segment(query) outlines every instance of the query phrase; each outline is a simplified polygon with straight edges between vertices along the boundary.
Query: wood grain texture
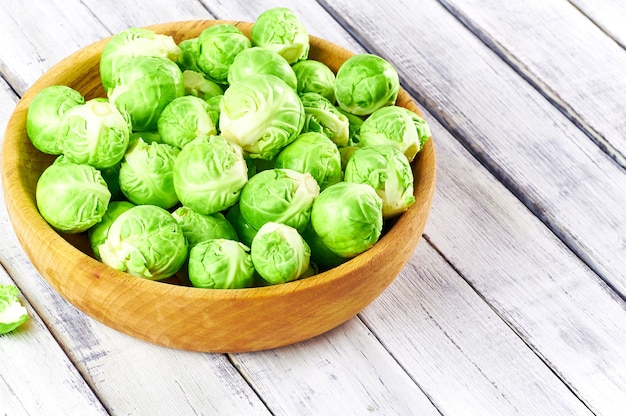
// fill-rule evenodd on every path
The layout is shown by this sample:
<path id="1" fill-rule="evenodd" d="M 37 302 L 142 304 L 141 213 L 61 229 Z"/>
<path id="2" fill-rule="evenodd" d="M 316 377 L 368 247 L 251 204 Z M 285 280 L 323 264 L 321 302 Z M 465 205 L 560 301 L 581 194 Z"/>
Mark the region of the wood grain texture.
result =
<path id="1" fill-rule="evenodd" d="M 590 0 L 569 0 L 569 2 L 575 6 L 595 24 L 624 48 L 626 48 L 626 28 L 623 24 L 626 19 L 626 3 L 620 0 L 604 0 L 600 1 Z"/>
<path id="2" fill-rule="evenodd" d="M 623 116 L 626 111 L 626 103 L 623 98 L 626 94 L 626 78 L 622 69 L 626 66 L 626 53 L 623 48 L 578 10 L 566 1 L 543 1 L 527 0 L 503 4 L 499 1 L 469 0 L 441 0 L 442 4 L 469 27 L 484 42 L 496 51 L 578 125 L 605 151 L 626 169 L 626 141 L 622 140 L 626 132 L 626 121 Z"/>

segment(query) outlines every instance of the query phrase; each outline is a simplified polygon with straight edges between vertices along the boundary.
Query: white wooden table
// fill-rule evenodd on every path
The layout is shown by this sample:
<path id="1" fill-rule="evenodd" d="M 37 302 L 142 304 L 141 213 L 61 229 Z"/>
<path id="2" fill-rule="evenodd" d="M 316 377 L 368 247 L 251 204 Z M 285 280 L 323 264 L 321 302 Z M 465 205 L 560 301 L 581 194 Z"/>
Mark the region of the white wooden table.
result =
<path id="1" fill-rule="evenodd" d="M 4 127 L 18 99 L 38 77 L 58 61 L 82 47 L 126 28 L 170 21 L 214 18 L 253 21 L 262 10 L 279 5 L 290 7 L 300 16 L 310 32 L 357 52 L 369 51 L 389 59 L 430 123 L 438 157 L 438 187 L 425 234 L 409 263 L 382 296 L 349 322 L 321 336 L 296 345 L 264 352 L 226 355 L 178 351 L 145 343 L 110 329 L 80 312 L 53 291 L 35 270 L 16 239 L 2 198 L 0 207 L 0 282 L 17 284 L 32 318 L 15 332 L 0 336 L 0 415 L 192 415 L 622 415 L 626 414 L 626 85 L 626 3 L 620 0 L 449 0 L 327 1 L 107 0 L 1 0 L 0 5 L 0 132 Z"/>

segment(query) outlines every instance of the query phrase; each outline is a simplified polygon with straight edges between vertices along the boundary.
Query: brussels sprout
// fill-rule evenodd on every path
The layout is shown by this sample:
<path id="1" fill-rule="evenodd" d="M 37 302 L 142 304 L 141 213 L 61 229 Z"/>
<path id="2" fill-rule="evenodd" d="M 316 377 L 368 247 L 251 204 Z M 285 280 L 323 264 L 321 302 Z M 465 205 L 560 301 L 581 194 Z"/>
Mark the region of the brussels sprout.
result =
<path id="1" fill-rule="evenodd" d="M 117 71 L 130 60 L 139 56 L 156 56 L 165 58 L 176 61 L 181 54 L 181 50 L 176 44 L 171 36 L 157 34 L 149 29 L 137 28 L 130 28 L 112 36 L 103 49 L 100 62 L 100 73 L 105 92 L 114 86 L 114 79 Z"/>
<path id="2" fill-rule="evenodd" d="M 234 228 L 237 233 L 238 239 L 247 246 L 250 246 L 254 237 L 258 231 L 258 230 L 251 225 L 241 214 L 240 207 L 238 203 L 231 207 L 228 211 L 226 215 L 226 219 L 232 224 Z"/>
<path id="3" fill-rule="evenodd" d="M 79 105 L 84 104 L 84 99 L 79 92 L 69 87 L 60 85 L 56 85 L 47 87 L 38 92 L 33 99 L 28 107 L 26 125 L 27 135 L 35 148 L 44 153 L 56 155 L 60 155 L 63 151 L 61 144 L 61 137 L 58 132 L 62 120 L 65 113 L 70 109 Z"/>
<path id="4" fill-rule="evenodd" d="M 175 99 L 168 104 L 163 110 L 158 120 L 157 126 L 159 134 L 163 142 L 182 149 L 186 145 L 199 136 L 206 135 L 214 135 L 217 131 L 213 120 L 209 114 L 211 108 L 206 101 L 201 98 L 187 95 Z"/>
<path id="5" fill-rule="evenodd" d="M 137 131 L 156 130 L 158 118 L 167 104 L 176 98 L 185 94 L 182 72 L 174 62 L 168 59 L 159 57 L 138 57 L 129 61 L 117 71 L 112 81 L 112 86 L 107 91 L 110 100 L 121 112 L 126 112 L 130 115 L 132 130 Z"/>
<path id="6" fill-rule="evenodd" d="M 111 201 L 117 200 L 121 200 L 126 199 L 125 195 L 122 192 L 119 183 L 119 174 L 121 162 L 111 167 L 102 169 L 100 170 L 102 177 L 106 183 L 109 190 L 111 194 Z"/>
<path id="7" fill-rule="evenodd" d="M 389 145 L 395 147 L 403 152 L 410 162 L 411 162 L 431 135 L 429 126 L 425 120 L 413 112 L 403 107 L 396 106 L 382 107 L 369 116 L 362 124 L 360 131 L 357 145 L 360 147 L 368 146 Z"/>
<path id="8" fill-rule="evenodd" d="M 364 121 L 361 117 L 355 115 L 347 112 L 339 107 L 336 108 L 348 118 L 349 123 L 348 144 L 349 146 L 354 145 L 359 142 L 360 138 L 360 129 Z"/>
<path id="9" fill-rule="evenodd" d="M 221 102 L 223 98 L 223 95 L 217 95 L 207 99 L 205 96 L 205 100 L 210 108 L 208 113 L 210 117 L 217 129 L 218 133 L 220 132 L 219 127 L 220 110 Z"/>
<path id="10" fill-rule="evenodd" d="M 179 201 L 174 188 L 173 179 L 174 164 L 180 150 L 167 144 L 155 142 L 148 144 L 141 138 L 137 138 L 129 147 L 121 164 L 119 175 L 119 182 L 121 190 L 128 200 L 136 204 L 156 205 L 162 208 L 168 209 L 176 205 Z"/>
<path id="11" fill-rule="evenodd" d="M 212 239 L 200 243 L 190 250 L 188 272 L 190 282 L 194 287 L 216 289 L 230 289 L 251 287 L 254 282 L 254 269 L 248 247 L 237 241 L 226 239 Z"/>
<path id="12" fill-rule="evenodd" d="M 204 77 L 202 73 L 190 70 L 185 70 L 183 73 L 183 79 L 185 91 L 185 95 L 189 95 L 199 97 L 206 100 L 214 96 L 222 95 L 223 91 L 222 87 L 216 83 Z"/>
<path id="13" fill-rule="evenodd" d="M 224 210 L 235 204 L 239 197 L 241 190 L 248 180 L 247 167 L 241 149 L 236 145 L 229 142 L 220 136 L 200 136 L 185 146 L 181 151 L 174 164 L 174 184 L 175 190 L 182 204 L 202 214 L 209 214 Z"/>
<path id="14" fill-rule="evenodd" d="M 321 95 L 316 93 L 305 93 L 300 95 L 301 100 L 305 111 L 305 122 L 303 127 L 303 131 L 308 132 L 317 132 L 322 133 L 329 137 L 336 145 L 342 147 L 348 145 L 349 133 L 349 119 L 342 113 L 329 101 Z"/>
<path id="15" fill-rule="evenodd" d="M 395 69 L 389 62 L 378 56 L 370 54 L 357 54 L 347 59 L 340 67 L 336 75 L 335 92 L 337 101 L 340 107 L 350 113 L 357 115 L 367 115 L 384 106 L 395 104 L 399 90 L 399 78 Z"/>
<path id="16" fill-rule="evenodd" d="M 308 132 L 298 136 L 295 141 L 286 146 L 279 154 L 276 159 L 275 168 L 288 168 L 303 173 L 309 173 L 316 179 L 321 191 L 329 186 L 342 180 L 341 156 L 338 148 L 328 137 L 323 134 L 314 132 Z"/>
<path id="17" fill-rule="evenodd" d="M 0 285 L 0 334 L 4 334 L 12 331 L 28 320 L 29 316 L 26 308 L 21 305 L 19 298 L 19 291 L 17 287 L 13 285 Z"/>
<path id="18" fill-rule="evenodd" d="M 253 45 L 263 47 L 278 53 L 284 57 L 291 65 L 301 60 L 307 59 L 310 47 L 308 32 L 295 13 L 289 9 L 284 7 L 275 7 L 264 11 L 258 16 L 251 29 L 251 39 Z"/>
<path id="19" fill-rule="evenodd" d="M 208 27 L 201 33 L 198 39 L 198 47 L 197 64 L 200 70 L 210 79 L 219 84 L 226 84 L 228 79 L 228 72 L 231 65 L 236 56 L 244 50 L 251 47 L 251 42 L 235 25 L 224 23 Z"/>
<path id="20" fill-rule="evenodd" d="M 64 156 L 59 156 L 54 163 L 44 170 L 37 183 L 36 190 L 36 201 L 38 209 L 42 216 L 51 226 L 60 231 L 70 233 L 77 233 L 85 231 L 100 221 L 104 215 L 109 203 L 111 195 L 100 172 L 92 166 L 84 164 L 76 164 L 66 160 Z"/>
<path id="21" fill-rule="evenodd" d="M 143 141 L 149 144 L 152 143 L 164 143 L 164 142 L 158 132 L 159 131 L 141 131 L 139 132 L 135 132 L 131 133 L 130 137 L 129 144 L 132 143 L 139 138 L 143 139 Z"/>
<path id="22" fill-rule="evenodd" d="M 349 160 L 346 167 L 344 180 L 348 182 L 363 183 L 373 187 L 382 200 L 382 212 L 385 219 L 393 218 L 405 211 L 416 201 L 413 192 L 414 180 L 410 164 L 404 154 L 393 146 L 376 146 L 374 147 L 363 147 L 356 151 Z"/>
<path id="23" fill-rule="evenodd" d="M 294 64 L 292 67 L 297 79 L 297 92 L 300 94 L 309 92 L 318 93 L 334 104 L 336 100 L 334 91 L 335 87 L 335 75 L 327 65 L 319 61 L 313 60 L 304 60 Z"/>
<path id="24" fill-rule="evenodd" d="M 320 238 L 315 232 L 311 224 L 308 226 L 302 234 L 302 236 L 309 246 L 311 250 L 311 261 L 317 268 L 319 272 L 325 271 L 335 267 L 349 260 L 336 254 L 327 247 L 324 244 Z"/>
<path id="25" fill-rule="evenodd" d="M 151 205 L 138 205 L 124 212 L 115 219 L 109 229 L 108 235 L 104 243 L 99 246 L 102 262 L 116 269 L 133 275 L 151 280 L 160 280 L 171 276 L 177 272 L 187 260 L 188 252 L 187 242 L 180 226 L 171 214 L 162 208 Z"/>
<path id="26" fill-rule="evenodd" d="M 183 72 L 187 70 L 194 72 L 201 72 L 201 71 L 197 64 L 197 58 L 199 54 L 199 44 L 197 36 L 196 38 L 187 39 L 180 42 L 178 45 L 181 51 L 180 55 L 174 60 Z"/>
<path id="27" fill-rule="evenodd" d="M 92 249 L 96 258 L 101 259 L 99 248 L 100 245 L 104 243 L 108 235 L 109 230 L 114 220 L 124 212 L 135 206 L 133 203 L 126 201 L 111 201 L 105 213 L 100 222 L 95 225 L 88 230 L 88 238 Z"/>
<path id="28" fill-rule="evenodd" d="M 318 197 L 313 205 L 311 216 L 311 223 L 315 232 L 326 247 L 339 256 L 347 258 L 353 257 L 367 250 L 377 242 L 381 234 L 383 222 L 382 209 L 382 200 L 370 185 L 348 182 L 340 182 L 325 189 Z"/>
<path id="29" fill-rule="evenodd" d="M 178 221 L 186 238 L 190 248 L 204 241 L 214 239 L 221 239 L 238 240 L 238 236 L 232 224 L 219 212 L 207 215 L 200 214 L 185 206 L 181 206 L 172 213 L 173 217 Z"/>
<path id="30" fill-rule="evenodd" d="M 239 208 L 243 217 L 254 228 L 258 230 L 267 222 L 281 222 L 302 231 L 307 227 L 310 220 L 311 208 L 315 199 L 319 193 L 319 186 L 310 173 L 302 173 L 289 169 L 272 169 L 260 172 L 250 178 L 241 193 Z"/>
<path id="31" fill-rule="evenodd" d="M 87 101 L 85 104 L 76 106 L 67 111 L 59 128 L 63 153 L 70 162 L 88 164 L 100 169 L 112 167 L 120 162 L 128 146 L 131 128 L 128 119 L 111 103 L 107 99 L 98 98 Z"/>
<path id="32" fill-rule="evenodd" d="M 308 245 L 295 228 L 281 223 L 269 222 L 260 228 L 251 244 L 251 256 L 254 267 L 259 275 L 270 284 L 279 284 L 295 280 L 301 277 L 309 268 L 311 252 Z"/>
<path id="33" fill-rule="evenodd" d="M 297 85 L 297 80 L 293 69 L 283 56 L 275 52 L 265 48 L 257 47 L 253 47 L 244 50 L 237 55 L 230 66 L 228 74 L 228 81 L 230 85 L 256 74 L 266 74 L 276 76 L 284 81 L 288 85 L 296 91 Z"/>
<path id="34" fill-rule="evenodd" d="M 280 79 L 272 75 L 259 74 L 233 84 L 226 90 L 222 99 L 219 126 L 221 134 L 228 140 L 237 144 L 253 158 L 271 159 L 276 156 L 281 149 L 295 139 L 302 129 L 304 122 L 304 109 L 301 101 L 296 92 Z"/>

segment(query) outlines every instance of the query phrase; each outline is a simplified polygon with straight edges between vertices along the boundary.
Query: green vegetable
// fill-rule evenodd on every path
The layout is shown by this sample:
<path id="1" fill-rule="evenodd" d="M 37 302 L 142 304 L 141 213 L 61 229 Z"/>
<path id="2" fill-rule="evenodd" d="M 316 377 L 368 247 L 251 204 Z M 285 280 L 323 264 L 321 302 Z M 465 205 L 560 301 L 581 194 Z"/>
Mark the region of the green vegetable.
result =
<path id="1" fill-rule="evenodd" d="M 427 123 L 424 119 L 413 112 L 403 107 L 395 106 L 389 106 L 377 110 L 372 114 L 362 123 L 358 139 L 354 140 L 356 144 L 361 147 L 368 146 L 389 145 L 395 147 L 403 152 L 410 162 L 411 162 L 431 135 L 430 129 Z"/>
<path id="2" fill-rule="evenodd" d="M 117 72 L 131 60 L 139 56 L 154 56 L 166 58 L 172 60 L 178 60 L 181 54 L 181 50 L 176 44 L 171 36 L 157 34 L 153 31 L 141 28 L 130 28 L 112 36 L 103 49 L 100 62 L 100 73 L 105 92 L 114 86 L 114 80 Z"/>
<path id="3" fill-rule="evenodd" d="M 329 249 L 315 232 L 312 225 L 309 225 L 302 234 L 302 236 L 309 246 L 311 250 L 311 262 L 317 267 L 318 271 L 325 271 L 335 267 L 347 261 L 347 259 L 338 255 Z"/>
<path id="4" fill-rule="evenodd" d="M 268 222 L 260 228 L 251 244 L 251 258 L 257 273 L 265 280 L 271 284 L 285 283 L 300 278 L 309 268 L 311 251 L 309 247 L 296 229 L 282 223 Z"/>
<path id="5" fill-rule="evenodd" d="M 121 271 L 140 277 L 152 280 L 160 280 L 171 276 L 178 271 L 187 260 L 188 252 L 188 245 L 180 226 L 171 214 L 162 208 L 151 205 L 138 205 L 124 212 L 115 219 L 109 229 L 108 235 L 104 243 L 99 246 L 100 253 L 103 263 Z"/>
<path id="6" fill-rule="evenodd" d="M 393 218 L 405 211 L 416 201 L 413 192 L 414 179 L 410 164 L 404 154 L 393 146 L 363 147 L 356 151 L 348 161 L 345 172 L 345 181 L 367 184 L 373 187 L 382 200 L 382 212 L 385 219 Z"/>
<path id="7" fill-rule="evenodd" d="M 141 56 L 130 60 L 128 64 L 119 68 L 112 80 L 112 86 L 106 91 L 113 104 L 121 111 L 129 114 L 133 131 L 139 131 L 156 130 L 158 118 L 165 107 L 174 99 L 184 95 L 184 82 L 182 72 L 174 62 L 166 58 L 150 56 L 150 57 Z"/>
<path id="8" fill-rule="evenodd" d="M 381 234 L 383 221 L 382 210 L 382 200 L 370 185 L 348 182 L 341 182 L 327 188 L 321 192 L 312 207 L 311 221 L 314 231 L 326 247 L 339 256 L 347 258 L 353 257 L 372 247 L 378 240 Z"/>
<path id="9" fill-rule="evenodd" d="M 36 190 L 36 201 L 39 211 L 44 219 L 57 230 L 68 233 L 77 233 L 85 231 L 100 221 L 104 215 L 110 200 L 111 194 L 100 172 L 92 166 L 84 164 L 76 164 L 69 161 L 63 156 L 59 156 L 54 163 L 44 170 L 37 183 Z"/>
<path id="10" fill-rule="evenodd" d="M 329 137 L 337 146 L 343 147 L 348 145 L 350 123 L 347 117 L 341 112 L 329 101 L 321 95 L 316 93 L 303 93 L 300 96 L 305 112 L 305 121 L 303 131 L 308 132 L 317 132 L 322 133 Z"/>
<path id="11" fill-rule="evenodd" d="M 19 298 L 19 292 L 17 287 L 13 285 L 0 285 L 0 334 L 9 333 L 27 321 L 29 317 L 26 308 L 21 305 Z"/>
<path id="12" fill-rule="evenodd" d="M 179 201 L 174 188 L 173 179 L 174 163 L 181 150 L 168 144 L 155 142 L 147 143 L 140 137 L 132 142 L 127 151 L 121 164 L 119 174 L 119 182 L 121 190 L 128 200 L 137 205 L 141 204 L 156 205 L 163 208 L 168 209 L 176 205 Z"/>
<path id="13" fill-rule="evenodd" d="M 169 103 L 164 109 L 159 117 L 157 125 L 159 134 L 163 142 L 182 149 L 187 144 L 199 136 L 217 134 L 216 126 L 210 115 L 211 109 L 210 105 L 204 100 L 198 97 L 188 95 L 176 98 Z"/>
<path id="14" fill-rule="evenodd" d="M 216 83 L 204 77 L 204 75 L 200 72 L 189 70 L 184 70 L 182 74 L 185 91 L 185 95 L 190 95 L 202 98 L 202 99 L 207 100 L 211 97 L 223 94 L 223 88 Z"/>
<path id="15" fill-rule="evenodd" d="M 336 75 L 335 94 L 339 106 L 347 112 L 357 115 L 369 115 L 381 107 L 395 104 L 399 90 L 399 77 L 394 67 L 386 60 L 376 55 L 368 54 L 357 54 L 347 59 L 340 67 Z"/>
<path id="16" fill-rule="evenodd" d="M 283 7 L 275 7 L 264 11 L 256 19 L 251 30 L 251 38 L 253 46 L 260 46 L 278 53 L 284 57 L 288 63 L 293 64 L 301 60 L 307 59 L 310 47 L 308 33 L 306 29 L 294 12 L 287 8 Z"/>
<path id="17" fill-rule="evenodd" d="M 219 124 L 221 134 L 228 140 L 237 144 L 253 158 L 270 159 L 276 156 L 281 149 L 295 139 L 302 129 L 304 122 L 304 109 L 301 101 L 296 92 L 283 81 L 273 75 L 259 74 L 233 84 L 225 91 L 221 104 L 221 110 Z"/>
<path id="18" fill-rule="evenodd" d="M 252 227 L 258 230 L 267 222 L 280 222 L 302 231 L 309 225 L 312 203 L 319 194 L 319 186 L 313 177 L 308 173 L 302 173 L 289 169 L 280 169 L 276 168 L 260 172 L 253 176 L 243 188 L 239 202 L 239 208 L 242 216 Z"/>
<path id="19" fill-rule="evenodd" d="M 319 61 L 308 59 L 295 63 L 292 67 L 297 79 L 297 90 L 300 94 L 309 92 L 318 93 L 334 104 L 336 100 L 334 91 L 335 87 L 335 75 L 327 65 Z"/>
<path id="20" fill-rule="evenodd" d="M 188 70 L 194 72 L 202 72 L 197 64 L 197 58 L 199 54 L 199 44 L 197 36 L 196 38 L 187 39 L 180 42 L 178 45 L 181 51 L 180 55 L 175 59 L 175 61 L 183 72 Z"/>
<path id="21" fill-rule="evenodd" d="M 108 235 L 109 230 L 114 220 L 124 212 L 135 206 L 133 203 L 126 201 L 111 201 L 101 221 L 88 230 L 88 236 L 90 244 L 96 258 L 101 259 L 99 248 L 100 245 L 104 243 Z"/>
<path id="22" fill-rule="evenodd" d="M 230 289 L 251 287 L 254 282 L 254 269 L 248 247 L 237 241 L 226 239 L 212 239 L 200 243 L 190 250 L 188 272 L 190 281 L 194 287 L 216 289 Z"/>
<path id="23" fill-rule="evenodd" d="M 219 129 L 219 121 L 221 109 L 220 109 L 222 98 L 223 100 L 223 95 L 218 95 L 211 97 L 205 99 L 209 107 L 208 113 L 219 134 L 220 130 Z"/>
<path id="24" fill-rule="evenodd" d="M 232 224 L 237 233 L 238 239 L 247 246 L 250 246 L 254 237 L 258 231 L 258 230 L 251 225 L 241 214 L 240 207 L 238 203 L 229 209 L 226 215 L 227 220 Z"/>
<path id="25" fill-rule="evenodd" d="M 246 163 L 241 150 L 237 145 L 229 142 L 220 136 L 200 136 L 185 146 L 176 159 L 174 166 L 174 188 L 182 204 L 202 214 L 209 214 L 224 210 L 235 204 L 239 197 L 241 190 L 248 180 Z"/>
<path id="26" fill-rule="evenodd" d="M 303 173 L 307 173 L 311 174 L 318 184 L 321 191 L 329 186 L 342 180 L 341 156 L 338 148 L 326 135 L 314 132 L 308 132 L 298 136 L 295 141 L 285 147 L 276 158 L 275 167 L 291 169 Z"/>
<path id="27" fill-rule="evenodd" d="M 228 76 L 228 82 L 231 84 L 245 79 L 256 74 L 266 74 L 276 76 L 284 81 L 292 88 L 296 91 L 297 85 L 296 73 L 282 55 L 268 49 L 259 47 L 251 47 L 240 52 L 234 59 L 229 69 Z"/>
<path id="28" fill-rule="evenodd" d="M 198 39 L 198 53 L 196 60 L 198 68 L 210 79 L 219 84 L 226 84 L 228 79 L 228 71 L 236 56 L 244 50 L 251 47 L 251 42 L 236 26 L 226 23 L 211 26 L 203 30 Z"/>
<path id="29" fill-rule="evenodd" d="M 79 92 L 69 87 L 60 85 L 45 87 L 39 92 L 35 96 L 28 107 L 26 125 L 27 135 L 35 148 L 44 153 L 58 155 L 62 153 L 61 137 L 58 132 L 65 113 L 72 108 L 85 103 L 84 99 Z"/>
<path id="30" fill-rule="evenodd" d="M 238 236 L 232 224 L 219 212 L 207 215 L 200 214 L 185 206 L 181 206 L 172 213 L 173 217 L 177 220 L 181 227 L 190 248 L 206 240 L 221 239 L 238 240 Z"/>
<path id="31" fill-rule="evenodd" d="M 128 146 L 131 128 L 128 120 L 114 105 L 104 98 L 97 98 L 88 101 L 84 104 L 75 106 L 66 112 L 59 128 L 59 133 L 61 137 L 61 146 L 67 159 L 75 163 L 88 164 L 100 169 L 112 167 L 120 162 Z"/>

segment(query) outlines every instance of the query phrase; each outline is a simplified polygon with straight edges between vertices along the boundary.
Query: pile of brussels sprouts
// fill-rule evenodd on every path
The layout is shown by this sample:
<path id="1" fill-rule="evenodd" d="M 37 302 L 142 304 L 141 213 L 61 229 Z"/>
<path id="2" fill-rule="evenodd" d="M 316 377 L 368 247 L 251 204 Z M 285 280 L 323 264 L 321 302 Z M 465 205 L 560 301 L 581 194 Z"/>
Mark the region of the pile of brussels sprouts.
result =
<path id="1" fill-rule="evenodd" d="M 239 288 L 282 283 L 309 276 L 333 267 L 367 250 L 380 239 L 384 222 L 400 214 L 414 203 L 411 163 L 431 133 L 424 119 L 395 103 L 399 89 L 398 74 L 389 62 L 373 54 L 357 54 L 346 61 L 335 74 L 324 63 L 308 59 L 309 37 L 302 23 L 289 8 L 273 8 L 263 12 L 253 24 L 249 38 L 231 23 L 209 26 L 197 37 L 176 44 L 171 37 L 134 27 L 111 37 L 101 54 L 100 75 L 107 97 L 87 100 L 77 91 L 62 85 L 47 87 L 34 97 L 27 113 L 27 133 L 36 149 L 59 157 L 42 173 L 35 192 L 40 215 L 56 230 L 66 233 L 87 232 L 95 257 L 113 268 L 148 279 L 163 280 L 185 269 L 192 286 L 206 288 Z"/>

